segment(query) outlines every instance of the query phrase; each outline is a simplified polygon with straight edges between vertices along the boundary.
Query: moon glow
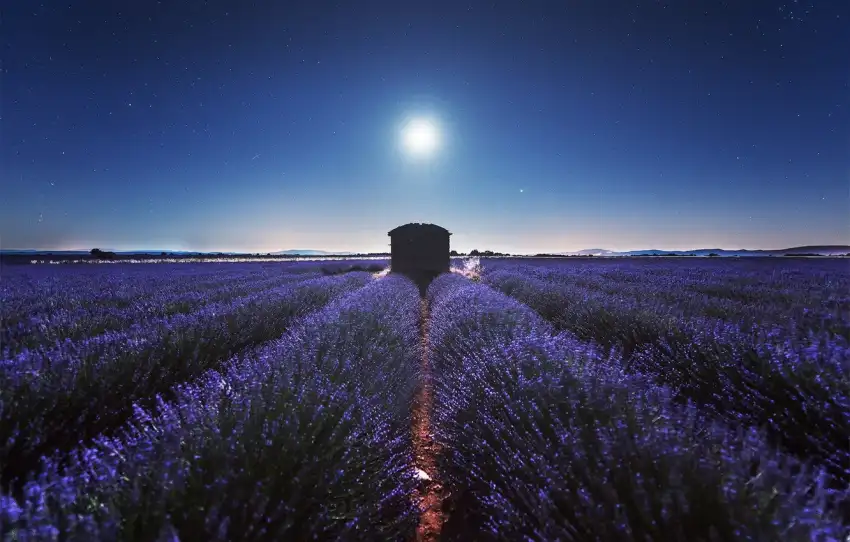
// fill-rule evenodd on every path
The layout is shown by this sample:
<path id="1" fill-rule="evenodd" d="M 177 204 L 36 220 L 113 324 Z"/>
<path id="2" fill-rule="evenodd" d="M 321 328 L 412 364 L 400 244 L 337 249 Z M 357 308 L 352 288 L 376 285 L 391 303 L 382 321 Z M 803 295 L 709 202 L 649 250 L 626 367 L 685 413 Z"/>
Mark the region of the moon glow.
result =
<path id="1" fill-rule="evenodd" d="M 431 155 L 436 151 L 439 146 L 439 132 L 435 123 L 427 119 L 421 118 L 416 118 L 409 121 L 402 130 L 402 144 L 406 152 L 411 155 L 417 157 L 426 157 Z"/>

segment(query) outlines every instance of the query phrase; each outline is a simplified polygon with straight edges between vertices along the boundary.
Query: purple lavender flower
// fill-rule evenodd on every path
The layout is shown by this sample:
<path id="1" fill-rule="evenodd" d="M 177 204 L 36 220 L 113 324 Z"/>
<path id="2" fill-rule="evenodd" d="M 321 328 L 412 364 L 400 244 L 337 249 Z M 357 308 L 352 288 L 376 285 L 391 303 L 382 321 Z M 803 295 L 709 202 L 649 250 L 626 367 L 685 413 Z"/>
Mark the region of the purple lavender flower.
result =
<path id="1" fill-rule="evenodd" d="M 406 278 L 390 275 L 338 299 L 300 321 L 279 339 L 239 356 L 195 382 L 178 386 L 170 401 L 160 397 L 153 408 L 136 407 L 133 419 L 115 435 L 99 437 L 93 446 L 80 448 L 59 461 L 46 458 L 41 469 L 27 479 L 22 499 L 0 501 L 6 511 L 4 528 L 21 539 L 40 540 L 49 528 L 64 537 L 95 539 L 153 539 L 210 540 L 255 539 L 403 539 L 411 536 L 418 517 L 412 498 L 410 406 L 418 375 L 420 351 L 418 288 Z"/>
<path id="2" fill-rule="evenodd" d="M 0 386 L 5 394 L 0 406 L 0 462 L 5 483 L 35 467 L 39 456 L 57 449 L 62 450 L 123 422 L 129 414 L 132 402 L 149 400 L 157 393 L 166 393 L 176 384 L 195 377 L 239 352 L 280 336 L 292 322 L 327 303 L 372 281 L 371 275 L 362 272 L 314 279 L 284 285 L 245 297 L 209 304 L 194 312 L 154 319 L 120 332 L 109 332 L 78 341 L 66 341 L 49 351 L 23 352 L 10 361 L 0 364 Z"/>
<path id="3" fill-rule="evenodd" d="M 836 517 L 838 507 L 847 504 L 847 489 L 835 491 L 828 475 L 774 449 L 760 430 L 717 423 L 694 405 L 679 402 L 676 389 L 657 385 L 652 377 L 627 372 L 622 359 L 568 333 L 557 335 L 539 325 L 514 326 L 521 308 L 508 309 L 483 326 L 509 330 L 502 333 L 476 333 L 478 322 L 486 322 L 493 306 L 511 307 L 502 294 L 455 278 L 433 284 L 431 349 L 437 376 L 434 415 L 438 439 L 443 449 L 443 473 L 457 504 L 457 523 L 464 523 L 466 539 L 621 540 L 752 539 L 756 540 L 809 539 L 817 533 L 825 539 L 840 539 L 849 533 Z M 460 348 L 461 339 L 441 329 L 457 326 L 472 330 L 473 348 Z"/>
<path id="4" fill-rule="evenodd" d="M 518 265 L 502 262 L 485 269 L 484 281 L 534 309 L 554 326 L 607 349 L 618 350 L 631 371 L 653 376 L 658 383 L 671 387 L 681 399 L 693 401 L 708 414 L 733 426 L 765 428 L 772 442 L 805 461 L 813 461 L 828 468 L 843 488 L 850 485 L 850 320 L 850 304 L 839 288 L 850 287 L 850 272 L 830 262 L 812 265 L 804 271 L 781 264 L 727 262 L 722 267 L 714 262 L 663 264 L 607 261 L 597 264 Z"/>

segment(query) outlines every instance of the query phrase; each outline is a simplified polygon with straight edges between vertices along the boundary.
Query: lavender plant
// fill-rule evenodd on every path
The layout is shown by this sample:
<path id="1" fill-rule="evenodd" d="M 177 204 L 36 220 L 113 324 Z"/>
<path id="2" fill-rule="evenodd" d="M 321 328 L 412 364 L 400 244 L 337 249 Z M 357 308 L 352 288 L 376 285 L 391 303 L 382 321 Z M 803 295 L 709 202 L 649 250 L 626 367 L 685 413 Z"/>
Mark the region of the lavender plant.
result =
<path id="1" fill-rule="evenodd" d="M 0 290 L 0 319 L 4 322 L 49 315 L 56 311 L 105 306 L 112 308 L 125 307 L 148 296 L 155 291 L 164 290 L 173 292 L 217 287 L 242 278 L 270 278 L 284 274 L 315 274 L 319 271 L 315 261 L 277 264 L 175 264 L 143 265 L 121 264 L 105 266 L 91 265 L 26 265 L 4 266 Z"/>
<path id="2" fill-rule="evenodd" d="M 672 391 L 639 374 L 626 374 L 621 361 L 568 334 L 553 335 L 543 326 L 516 327 L 516 302 L 484 287 L 456 280 L 434 283 L 432 309 L 431 357 L 437 379 L 434 414 L 437 436 L 443 447 L 442 471 L 456 499 L 448 536 L 461 540 L 837 540 L 849 533 L 834 516 L 835 507 L 846 501 L 846 491 L 837 494 L 828 488 L 829 477 L 773 449 L 756 429 L 733 429 L 713 422 L 692 406 L 677 404 Z M 503 333 L 473 333 L 474 346 L 459 350 L 454 337 L 441 329 L 461 326 L 467 329 L 503 329 Z M 501 304 L 503 312 L 492 310 Z"/>
<path id="3" fill-rule="evenodd" d="M 235 275 L 227 280 L 196 283 L 189 282 L 181 283 L 181 288 L 155 288 L 117 307 L 107 303 L 79 305 L 73 308 L 56 309 L 46 314 L 30 315 L 22 320 L 18 317 L 17 324 L 3 329 L 2 352 L 3 358 L 7 359 L 26 350 L 47 350 L 59 343 L 69 340 L 79 340 L 110 331 L 122 330 L 133 325 L 142 326 L 149 320 L 196 311 L 205 306 L 217 302 L 231 301 L 277 287 L 319 277 L 312 273 L 293 273 L 289 274 L 276 274 L 269 277 L 258 277 L 253 274 Z"/>
<path id="4" fill-rule="evenodd" d="M 152 411 L 138 408 L 132 420 L 115 436 L 98 438 L 92 446 L 80 448 L 62 462 L 46 458 L 42 469 L 28 479 L 19 500 L 7 495 L 0 502 L 1 531 L 16 540 L 108 540 L 297 540 L 406 539 L 412 534 L 418 516 L 412 498 L 413 486 L 409 408 L 418 375 L 419 341 L 419 297 L 417 287 L 404 277 L 390 276 L 333 302 L 263 349 L 235 360 L 219 372 L 211 371 L 197 383 L 180 386 L 173 401 L 160 400 Z"/>
<path id="5" fill-rule="evenodd" d="M 583 340 L 620 351 L 631 370 L 653 376 L 657 382 L 672 388 L 682 400 L 691 400 L 718 419 L 732 425 L 761 427 L 767 430 L 772 442 L 793 453 L 803 460 L 826 466 L 842 488 L 850 484 L 850 345 L 841 333 L 834 333 L 834 328 L 815 325 L 824 319 L 810 320 L 802 327 L 791 321 L 779 326 L 767 322 L 746 324 L 739 321 L 694 316 L 687 319 L 630 296 L 623 297 L 575 286 L 565 281 L 538 278 L 527 272 L 517 273 L 505 266 L 487 275 L 486 282 L 535 309 L 558 329 L 567 330 Z M 646 285 L 644 289 L 646 298 L 653 298 L 655 290 Z M 558 272 L 568 276 L 569 269 Z"/>
<path id="6" fill-rule="evenodd" d="M 181 304 L 168 303 L 181 295 L 197 295 L 202 299 L 241 284 L 257 284 L 285 277 L 315 278 L 320 275 L 317 262 L 288 262 L 271 264 L 217 264 L 99 265 L 27 265 L 3 266 L 0 284 L 0 350 L 4 359 L 26 347 L 30 348 L 67 337 L 76 338 L 99 332 L 96 328 L 103 323 L 103 330 L 121 328 L 109 325 L 112 315 L 123 312 L 131 320 L 153 310 L 163 315 L 180 312 Z"/>
<path id="7" fill-rule="evenodd" d="M 145 325 L 76 342 L 66 342 L 49 352 L 25 352 L 0 364 L 0 477 L 6 486 L 37 465 L 38 457 L 55 449 L 66 449 L 121 423 L 130 415 L 133 402 L 151 397 L 198 375 L 242 350 L 280 336 L 295 319 L 321 307 L 339 296 L 363 286 L 373 279 L 368 273 L 354 273 L 343 276 L 319 278 L 292 285 L 286 285 L 231 302 L 213 303 L 195 312 L 150 321 Z"/>
<path id="8" fill-rule="evenodd" d="M 628 300 L 681 318 L 708 317 L 747 323 L 784 325 L 793 324 L 803 336 L 811 330 L 827 329 L 850 340 L 850 295 L 850 269 L 841 260 L 828 260 L 793 262 L 762 259 L 718 262 L 713 260 L 606 260 L 597 261 L 529 260 L 525 263 L 488 260 L 487 275 L 504 271 L 509 273 L 558 283 L 560 288 L 567 287 L 584 294 L 604 294 Z"/>

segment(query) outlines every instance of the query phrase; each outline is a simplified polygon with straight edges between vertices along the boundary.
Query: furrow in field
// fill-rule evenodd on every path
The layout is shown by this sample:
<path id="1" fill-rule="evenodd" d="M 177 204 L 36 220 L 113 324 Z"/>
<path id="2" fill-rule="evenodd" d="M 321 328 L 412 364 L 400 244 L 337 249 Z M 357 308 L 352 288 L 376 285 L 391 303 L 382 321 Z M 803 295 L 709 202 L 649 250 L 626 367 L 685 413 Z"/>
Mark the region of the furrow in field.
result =
<path id="1" fill-rule="evenodd" d="M 428 338 L 430 317 L 427 298 L 422 298 L 421 303 L 421 343 L 420 378 L 417 392 L 413 402 L 412 433 L 414 457 L 414 470 L 420 485 L 416 492 L 420 513 L 416 537 L 416 541 L 439 541 L 444 518 L 443 505 L 444 493 L 437 462 L 440 452 L 439 444 L 434 440 L 431 414 L 433 407 L 433 377 L 429 357 L 430 348 Z"/>

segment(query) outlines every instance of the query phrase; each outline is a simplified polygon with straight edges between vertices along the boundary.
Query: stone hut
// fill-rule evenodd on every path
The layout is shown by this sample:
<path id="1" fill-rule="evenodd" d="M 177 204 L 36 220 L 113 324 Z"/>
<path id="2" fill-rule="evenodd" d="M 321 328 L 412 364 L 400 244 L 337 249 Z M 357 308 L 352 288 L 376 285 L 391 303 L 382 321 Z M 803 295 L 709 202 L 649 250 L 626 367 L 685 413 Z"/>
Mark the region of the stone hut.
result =
<path id="1" fill-rule="evenodd" d="M 450 232 L 444 228 L 433 224 L 409 223 L 391 230 L 388 234 L 391 239 L 391 271 L 405 274 L 417 283 L 423 293 L 432 280 L 441 273 L 449 272 L 450 266 Z"/>

